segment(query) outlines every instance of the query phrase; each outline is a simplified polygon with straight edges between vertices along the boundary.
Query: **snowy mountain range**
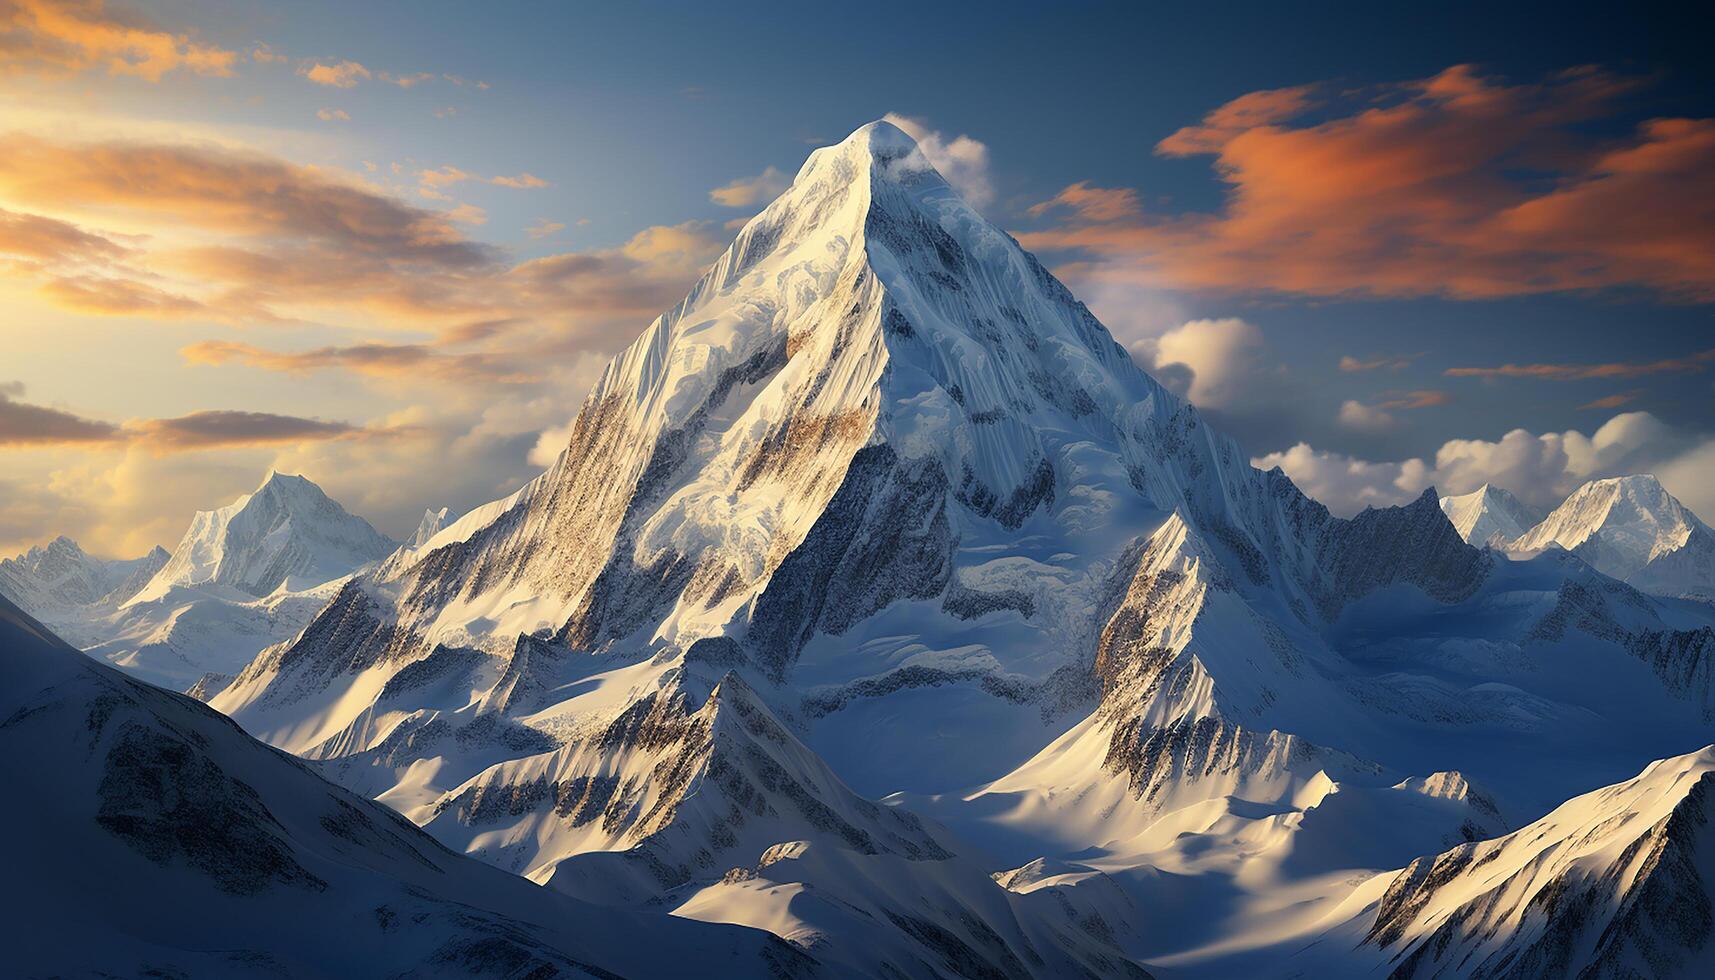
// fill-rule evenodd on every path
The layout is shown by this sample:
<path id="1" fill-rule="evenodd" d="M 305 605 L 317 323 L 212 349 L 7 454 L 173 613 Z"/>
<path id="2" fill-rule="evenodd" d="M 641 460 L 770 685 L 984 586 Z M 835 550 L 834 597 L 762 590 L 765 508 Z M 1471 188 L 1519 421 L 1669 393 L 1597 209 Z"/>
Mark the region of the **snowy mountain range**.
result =
<path id="1" fill-rule="evenodd" d="M 118 607 L 141 590 L 168 561 L 170 554 L 158 546 L 139 559 L 107 560 L 88 555 L 70 538 L 61 535 L 45 546 L 33 547 L 21 555 L 0 561 L 0 592 L 34 615 L 43 616 L 91 607 Z"/>
<path id="2" fill-rule="evenodd" d="M 1466 542 L 1528 557 L 1552 548 L 1569 551 L 1603 573 L 1654 594 L 1715 600 L 1715 533 L 1667 491 L 1653 475 L 1634 475 L 1586 482 L 1548 515 L 1536 514 L 1509 493 L 1487 485 L 1472 494 L 1441 498 L 1442 508 Z"/>
<path id="3" fill-rule="evenodd" d="M 951 190 L 907 135 L 883 121 L 813 153 L 786 192 L 750 221 L 692 291 L 605 369 L 552 467 L 515 493 L 452 520 L 432 511 L 407 546 L 376 545 L 339 520 L 312 540 L 352 545 L 324 569 L 270 535 L 309 533 L 308 520 L 240 520 L 247 497 L 219 530 L 201 518 L 146 589 L 285 590 L 349 561 L 311 618 L 249 659 L 209 705 L 346 789 L 395 809 L 449 848 L 543 885 L 544 899 L 764 930 L 831 975 L 1000 976 L 1456 975 L 1470 950 L 1498 976 L 1618 972 L 1643 961 L 1659 975 L 1702 976 L 1710 916 L 1669 929 L 1655 910 L 1714 886 L 1697 821 L 1715 711 L 1715 604 L 1626 584 L 1580 546 L 1670 511 L 1641 486 L 1571 511 L 1604 528 L 1575 542 L 1515 552 L 1508 531 L 1547 528 L 1573 499 L 1541 523 L 1500 490 L 1335 518 L 1147 375 L 1055 277 Z M 1573 930 L 1555 895 L 1588 903 L 1580 920 L 1623 935 Z M 1639 864 L 1639 851 L 1673 855 L 1667 872 Z"/>
<path id="4" fill-rule="evenodd" d="M 269 473 L 257 490 L 222 508 L 198 513 L 172 553 L 159 548 L 140 560 L 110 563 L 88 556 L 66 537 L 0 564 L 0 591 L 72 643 L 146 681 L 182 691 L 196 684 L 204 696 L 224 685 L 262 649 L 295 635 L 332 598 L 340 582 L 359 568 L 388 556 L 397 546 L 325 495 L 315 484 L 299 476 Z"/>

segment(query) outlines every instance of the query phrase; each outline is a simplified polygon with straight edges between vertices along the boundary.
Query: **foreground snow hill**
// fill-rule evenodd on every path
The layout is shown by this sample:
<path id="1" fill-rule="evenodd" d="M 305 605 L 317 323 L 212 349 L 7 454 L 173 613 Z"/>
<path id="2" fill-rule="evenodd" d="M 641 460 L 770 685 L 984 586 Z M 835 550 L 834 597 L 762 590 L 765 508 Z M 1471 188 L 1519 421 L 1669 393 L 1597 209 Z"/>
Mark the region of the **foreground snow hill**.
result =
<path id="1" fill-rule="evenodd" d="M 0 566 L 0 590 L 86 652 L 149 682 L 180 691 L 195 687 L 205 697 L 226 684 L 263 648 L 294 636 L 334 597 L 341 579 L 395 551 L 395 544 L 349 513 L 306 478 L 270 472 L 256 490 L 224 507 L 198 513 L 171 554 L 161 549 L 135 562 L 101 562 L 85 555 L 65 538 Z"/>
<path id="2" fill-rule="evenodd" d="M 448 851 L 389 810 L 324 782 L 297 761 L 250 738 L 221 716 L 188 698 L 140 683 L 83 656 L 0 597 L 0 742 L 11 803 L 0 814 L 0 837 L 16 844 L 8 859 L 14 899 L 0 922 L 0 971 L 9 976 L 347 977 L 352 976 L 671 976 L 693 964 L 706 975 L 807 977 L 819 973 L 811 958 L 761 931 L 588 906 Z"/>
<path id="3" fill-rule="evenodd" d="M 1715 977 L 1715 745 L 1694 753 L 1654 762 L 1633 779 L 1573 799 L 1540 820 L 1506 836 L 1419 859 L 1388 881 L 1385 893 L 1361 921 L 1368 927 L 1362 943 L 1385 951 L 1394 977 L 1686 977 Z"/>
<path id="4" fill-rule="evenodd" d="M 1222 977 L 1239 951 L 1324 928 L 1360 882 L 1461 841 L 1491 837 L 1706 737 L 1714 709 L 1715 606 L 1646 595 L 1561 552 L 1515 562 L 1466 544 L 1430 492 L 1411 504 L 1338 520 L 1143 373 L 1063 284 L 956 195 L 903 132 L 879 122 L 811 155 L 788 191 L 750 222 L 694 289 L 606 368 L 555 464 L 515 494 L 473 511 L 348 582 L 300 635 L 262 651 L 212 703 L 258 736 L 403 813 L 450 846 L 579 898 L 762 926 L 830 964 L 872 974 L 1109 975 L 1142 963 Z"/>

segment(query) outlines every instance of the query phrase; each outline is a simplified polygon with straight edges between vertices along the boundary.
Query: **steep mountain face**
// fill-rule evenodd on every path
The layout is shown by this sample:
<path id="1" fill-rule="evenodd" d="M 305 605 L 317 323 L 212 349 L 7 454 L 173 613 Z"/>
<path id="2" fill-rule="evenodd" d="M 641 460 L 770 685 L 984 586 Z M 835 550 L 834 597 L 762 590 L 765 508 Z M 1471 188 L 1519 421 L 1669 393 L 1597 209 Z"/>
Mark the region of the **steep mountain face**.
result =
<path id="1" fill-rule="evenodd" d="M 1656 594 L 1715 599 L 1715 532 L 1688 510 L 1651 475 L 1632 476 L 1592 481 L 1579 488 L 1546 518 L 1510 543 L 1509 550 L 1528 553 L 1556 547 L 1570 551 L 1607 575 Z"/>
<path id="2" fill-rule="evenodd" d="M 1545 515 L 1526 505 L 1506 490 L 1485 484 L 1477 490 L 1463 495 L 1445 496 L 1440 499 L 1441 508 L 1460 535 L 1467 543 L 1480 547 L 1493 542 L 1504 545 L 1522 536 L 1544 519 Z"/>
<path id="3" fill-rule="evenodd" d="M 38 546 L 17 557 L 0 561 L 0 593 L 35 616 L 76 615 L 92 608 L 115 608 L 137 592 L 167 562 L 169 554 L 158 546 L 141 558 L 126 560 L 103 560 L 87 554 L 71 539 L 61 535 L 45 546 Z"/>
<path id="4" fill-rule="evenodd" d="M 271 472 L 257 490 L 218 510 L 198 512 L 165 565 L 129 602 L 136 603 L 160 599 L 176 588 L 218 586 L 257 597 L 266 596 L 280 588 L 297 592 L 340 577 L 393 551 L 397 545 L 374 530 L 367 522 L 350 514 L 306 478 Z"/>
<path id="5" fill-rule="evenodd" d="M 212 703 L 254 733 L 408 815 L 445 843 L 579 897 L 762 925 L 828 962 L 869 973 L 1108 974 L 1141 960 L 1216 963 L 1262 891 L 1360 879 L 1461 839 L 1491 835 L 1646 757 L 1677 751 L 1705 725 L 1697 683 L 1704 655 L 1671 639 L 1715 625 L 1715 609 L 1641 596 L 1617 620 L 1557 614 L 1584 565 L 1552 556 L 1513 563 L 1465 543 L 1431 491 L 1410 505 L 1336 519 L 1146 376 L 1054 276 L 958 198 L 901 131 L 880 122 L 812 155 L 787 192 L 752 220 L 693 290 L 606 368 L 553 467 L 512 496 L 475 510 L 350 581 L 297 637 L 261 652 Z M 1327 915 L 1346 892 L 1331 888 L 1293 907 Z M 1647 632 L 1666 638 L 1662 658 L 1633 646 Z M 1178 874 L 1223 884 L 1178 894 Z"/>
<path id="6" fill-rule="evenodd" d="M 19 882 L 29 882 L 29 900 L 15 903 L 0 925 L 6 972 L 18 975 L 293 977 L 378 976 L 663 976 L 693 962 L 748 975 L 809 976 L 819 971 L 811 958 L 763 932 L 602 908 L 567 899 L 447 850 L 387 809 L 328 784 L 296 761 L 249 738 L 225 719 L 189 699 L 139 683 L 85 657 L 0 598 L 0 740 L 13 804 L 0 813 L 0 835 L 17 844 L 9 858 Z"/>
<path id="7" fill-rule="evenodd" d="M 1375 908 L 1364 943 L 1388 952 L 1392 978 L 1459 977 L 1530 978 L 1708 977 L 1715 967 L 1715 745 L 1694 753 L 1653 763 L 1635 778 L 1571 800 L 1540 820 L 1505 836 L 1419 859 L 1393 877 Z"/>

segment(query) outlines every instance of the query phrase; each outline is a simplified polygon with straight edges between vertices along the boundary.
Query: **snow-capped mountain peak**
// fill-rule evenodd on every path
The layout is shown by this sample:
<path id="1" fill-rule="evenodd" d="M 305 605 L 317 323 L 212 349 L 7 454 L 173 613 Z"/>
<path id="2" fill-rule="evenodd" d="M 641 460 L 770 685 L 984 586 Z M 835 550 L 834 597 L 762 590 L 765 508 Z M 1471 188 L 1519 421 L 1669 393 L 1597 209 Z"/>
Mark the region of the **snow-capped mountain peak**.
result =
<path id="1" fill-rule="evenodd" d="M 1466 542 L 1479 547 L 1497 541 L 1502 544 L 1513 541 L 1542 520 L 1545 515 L 1520 501 L 1508 491 L 1486 483 L 1468 494 L 1440 497 L 1441 508 Z"/>
<path id="2" fill-rule="evenodd" d="M 1531 553 L 1555 547 L 1571 551 L 1603 573 L 1648 591 L 1672 595 L 1715 596 L 1715 532 L 1667 491 L 1654 475 L 1640 474 L 1590 481 L 1579 488 L 1541 522 L 1509 544 L 1512 552 Z"/>
<path id="3" fill-rule="evenodd" d="M 254 596 L 265 596 L 281 586 L 299 590 L 346 575 L 365 564 L 386 556 L 396 545 L 360 518 L 350 514 L 307 478 L 270 471 L 256 490 L 221 508 L 197 513 L 166 564 L 130 602 L 138 603 L 160 598 L 176 587 L 220 585 Z"/>

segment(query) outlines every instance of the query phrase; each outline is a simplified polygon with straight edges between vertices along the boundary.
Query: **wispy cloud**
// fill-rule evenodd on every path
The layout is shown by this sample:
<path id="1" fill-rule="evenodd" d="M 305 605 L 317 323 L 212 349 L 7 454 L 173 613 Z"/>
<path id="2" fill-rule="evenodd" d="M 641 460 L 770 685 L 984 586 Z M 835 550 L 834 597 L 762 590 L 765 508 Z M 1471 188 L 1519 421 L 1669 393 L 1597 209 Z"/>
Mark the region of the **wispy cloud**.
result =
<path id="1" fill-rule="evenodd" d="M 1580 409 L 1610 409 L 1620 407 L 1633 401 L 1643 393 L 1640 389 L 1628 392 L 1618 393 L 1598 398 L 1579 406 Z"/>
<path id="2" fill-rule="evenodd" d="M 549 237 L 565 229 L 566 225 L 561 222 L 555 222 L 541 218 L 525 230 L 527 236 L 537 240 Z"/>
<path id="3" fill-rule="evenodd" d="M 983 208 L 993 201 L 995 193 L 987 144 L 965 134 L 950 137 L 929 125 L 925 120 L 891 112 L 884 116 L 885 120 L 897 126 L 913 138 L 926 159 L 973 207 Z"/>
<path id="4" fill-rule="evenodd" d="M 120 437 L 120 430 L 116 425 L 85 418 L 64 410 L 19 402 L 13 397 L 24 394 L 24 387 L 20 382 L 0 386 L 0 446 L 13 447 L 114 442 Z"/>
<path id="5" fill-rule="evenodd" d="M 1560 381 L 1573 381 L 1595 379 L 1628 379 L 1664 373 L 1696 373 L 1704 371 L 1715 365 L 1715 349 L 1708 349 L 1681 357 L 1646 361 L 1581 364 L 1557 363 L 1504 364 L 1493 367 L 1455 367 L 1446 369 L 1445 375 L 1456 377 L 1504 378 L 1525 378 Z"/>
<path id="6" fill-rule="evenodd" d="M 1341 371 L 1350 373 L 1383 370 L 1398 371 L 1408 367 L 1421 353 L 1401 356 L 1379 355 L 1363 358 L 1345 355 L 1340 358 L 1338 366 Z"/>
<path id="7" fill-rule="evenodd" d="M 725 207 L 751 207 L 773 199 L 786 190 L 790 182 L 789 177 L 777 168 L 770 166 L 757 175 L 738 178 L 709 192 L 710 201 Z"/>
<path id="8" fill-rule="evenodd" d="M 202 450 L 382 436 L 397 432 L 346 423 L 252 411 L 204 410 L 177 417 L 133 420 L 119 424 L 83 417 L 67 410 L 24 403 L 12 397 L 22 393 L 22 385 L 0 386 L 0 448 L 37 448 L 57 446 L 138 446 L 159 454 Z"/>
<path id="9" fill-rule="evenodd" d="M 157 81 L 168 73 L 179 71 L 215 76 L 230 76 L 239 53 L 195 40 L 192 36 L 155 27 L 132 16 L 111 12 L 101 0 L 6 0 L 0 3 L 0 73 L 67 74 L 93 70 Z"/>
<path id="10" fill-rule="evenodd" d="M 347 60 L 337 62 L 325 63 L 311 61 L 299 66 L 298 73 L 312 82 L 321 85 L 340 88 L 353 88 L 361 82 L 373 77 L 371 70 L 359 63 Z"/>
<path id="11" fill-rule="evenodd" d="M 1438 296 L 1466 299 L 1561 291 L 1635 287 L 1685 301 L 1715 301 L 1715 195 L 1707 194 L 1707 175 L 1715 166 L 1715 119 L 1652 119 L 1624 138 L 1601 143 L 1586 135 L 1589 122 L 1609 119 L 1640 81 L 1590 69 L 1565 72 L 1535 84 L 1508 84 L 1456 65 L 1432 77 L 1390 87 L 1327 95 L 1311 86 L 1250 93 L 1161 140 L 1156 151 L 1168 157 L 1208 156 L 1230 192 L 1216 211 L 1154 214 L 1132 208 L 1121 191 L 1077 183 L 1032 209 L 1038 215 L 1063 214 L 1060 225 L 1019 235 L 1026 247 L 1070 253 L 1063 270 L 1075 282 L 1117 282 L 1179 289 L 1393 297 Z M 1321 121 L 1299 121 L 1314 107 Z"/>

